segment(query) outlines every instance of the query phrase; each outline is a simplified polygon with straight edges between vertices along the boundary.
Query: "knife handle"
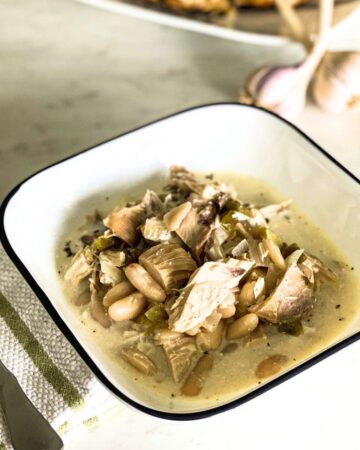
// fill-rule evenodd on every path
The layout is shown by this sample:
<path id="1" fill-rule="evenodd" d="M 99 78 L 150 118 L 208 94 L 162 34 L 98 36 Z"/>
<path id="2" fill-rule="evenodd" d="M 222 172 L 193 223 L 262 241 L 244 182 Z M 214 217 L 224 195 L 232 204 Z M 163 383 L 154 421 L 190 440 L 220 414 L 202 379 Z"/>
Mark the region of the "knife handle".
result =
<path id="1" fill-rule="evenodd" d="M 15 450 L 59 450 L 63 448 L 63 442 L 47 421 L 34 406 L 25 394 L 18 382 L 16 378 L 0 361 L 0 403 L 2 407 L 6 423 L 8 427 L 13 446 Z"/>

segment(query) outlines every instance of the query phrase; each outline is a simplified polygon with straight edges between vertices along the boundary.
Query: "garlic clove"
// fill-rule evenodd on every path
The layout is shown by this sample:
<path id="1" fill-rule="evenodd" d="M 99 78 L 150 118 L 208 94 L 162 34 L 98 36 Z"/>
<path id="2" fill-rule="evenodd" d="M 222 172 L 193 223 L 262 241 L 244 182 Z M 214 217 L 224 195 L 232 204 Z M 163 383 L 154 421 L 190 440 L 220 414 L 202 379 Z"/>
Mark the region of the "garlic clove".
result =
<path id="1" fill-rule="evenodd" d="M 315 76 L 313 87 L 313 96 L 318 105 L 326 111 L 333 113 L 340 113 L 360 106 L 360 52 L 329 52 L 324 57 Z"/>
<path id="2" fill-rule="evenodd" d="M 271 110 L 280 115 L 290 120 L 294 119 L 300 114 L 304 107 L 305 103 L 306 87 L 302 80 L 302 66 L 297 64 L 293 66 L 265 67 L 260 69 L 252 75 L 248 81 L 244 90 L 240 95 L 239 101 L 243 103 L 252 104 Z"/>

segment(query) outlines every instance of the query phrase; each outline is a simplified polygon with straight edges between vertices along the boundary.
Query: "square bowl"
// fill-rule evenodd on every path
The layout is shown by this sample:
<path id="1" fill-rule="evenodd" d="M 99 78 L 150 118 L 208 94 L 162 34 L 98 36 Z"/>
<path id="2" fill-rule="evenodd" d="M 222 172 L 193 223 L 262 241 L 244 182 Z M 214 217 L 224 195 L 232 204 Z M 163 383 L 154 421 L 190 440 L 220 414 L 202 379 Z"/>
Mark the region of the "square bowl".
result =
<path id="1" fill-rule="evenodd" d="M 271 112 L 256 107 L 235 103 L 222 103 L 196 107 L 170 116 L 107 141 L 48 167 L 33 175 L 13 189 L 6 198 L 1 207 L 0 235 L 4 248 L 57 325 L 95 375 L 115 396 L 141 411 L 166 419 L 189 420 L 209 416 L 237 406 L 275 386 L 360 338 L 360 314 L 351 325 L 336 341 L 331 343 L 320 352 L 274 379 L 223 404 L 208 408 L 173 412 L 153 403 L 143 396 L 109 356 L 103 353 L 85 327 L 79 327 L 79 318 L 64 293 L 57 271 L 55 256 L 67 225 L 76 223 L 88 213 L 96 208 L 100 200 L 109 193 L 131 191 L 134 186 L 146 185 L 154 180 L 162 180 L 171 164 L 183 165 L 195 171 L 228 171 L 255 176 L 269 183 L 291 199 L 339 245 L 358 273 L 360 269 L 359 239 L 360 235 L 360 181 L 296 127 Z M 25 216 L 27 233 L 22 231 Z"/>

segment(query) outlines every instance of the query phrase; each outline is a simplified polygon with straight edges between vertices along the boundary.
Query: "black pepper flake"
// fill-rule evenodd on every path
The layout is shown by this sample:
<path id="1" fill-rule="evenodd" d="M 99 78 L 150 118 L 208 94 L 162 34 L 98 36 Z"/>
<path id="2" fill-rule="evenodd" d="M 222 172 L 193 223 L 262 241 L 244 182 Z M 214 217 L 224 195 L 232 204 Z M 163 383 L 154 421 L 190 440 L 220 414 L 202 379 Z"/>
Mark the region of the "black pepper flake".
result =
<path id="1" fill-rule="evenodd" d="M 213 180 L 214 178 L 214 174 L 212 173 L 208 174 L 204 177 L 207 179 Z"/>
<path id="2" fill-rule="evenodd" d="M 94 240 L 94 237 L 89 235 L 85 235 L 80 238 L 82 243 L 85 245 L 91 245 Z"/>
<path id="3" fill-rule="evenodd" d="M 258 381 L 259 386 L 261 383 L 261 381 Z"/>
<path id="4" fill-rule="evenodd" d="M 107 195 L 105 198 L 106 201 L 110 199 L 109 198 Z"/>
<path id="5" fill-rule="evenodd" d="M 171 397 L 174 398 L 175 398 L 175 394 L 171 393 Z"/>
<path id="6" fill-rule="evenodd" d="M 344 317 L 341 317 L 337 320 L 342 321 L 344 320 Z"/>
<path id="7" fill-rule="evenodd" d="M 351 267 L 350 270 L 353 271 L 354 271 L 354 267 Z"/>
<path id="8" fill-rule="evenodd" d="M 337 309 L 338 309 L 342 306 L 339 304 L 338 304 L 334 307 Z"/>
<path id="9" fill-rule="evenodd" d="M 72 241 L 67 241 L 65 244 L 64 249 L 63 249 L 66 254 L 67 257 L 72 257 L 74 254 L 70 246 L 71 242 Z"/>
<path id="10" fill-rule="evenodd" d="M 269 342 L 267 342 L 267 346 L 270 347 L 271 346 Z"/>
<path id="11" fill-rule="evenodd" d="M 266 223 L 269 224 L 270 223 L 270 219 L 269 218 L 265 218 Z"/>

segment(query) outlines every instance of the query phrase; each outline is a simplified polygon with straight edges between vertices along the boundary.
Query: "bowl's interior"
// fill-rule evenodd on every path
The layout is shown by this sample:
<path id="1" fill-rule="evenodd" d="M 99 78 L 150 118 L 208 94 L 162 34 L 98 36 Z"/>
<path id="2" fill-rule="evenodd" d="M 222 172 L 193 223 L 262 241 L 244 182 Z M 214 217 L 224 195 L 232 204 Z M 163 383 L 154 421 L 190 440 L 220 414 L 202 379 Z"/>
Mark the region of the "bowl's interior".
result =
<path id="1" fill-rule="evenodd" d="M 192 110 L 166 119 L 106 143 L 43 171 L 24 183 L 11 199 L 5 211 L 4 224 L 6 234 L 12 248 L 85 350 L 110 382 L 129 397 L 147 406 L 161 409 L 154 398 L 146 397 L 140 393 L 114 362 L 104 354 L 94 343 L 89 332 L 79 325 L 79 319 L 65 297 L 58 278 L 54 256 L 61 236 L 69 223 L 80 224 L 85 214 L 91 212 L 106 195 L 131 190 L 133 186 L 153 184 L 166 173 L 170 164 L 180 164 L 199 171 L 229 171 L 252 175 L 270 183 L 300 206 L 305 213 L 338 243 L 358 272 L 360 271 L 360 254 L 358 246 L 360 223 L 360 186 L 324 155 L 298 131 L 272 115 L 260 110 L 239 105 L 216 105 Z M 360 330 L 360 316 L 341 339 Z M 192 411 L 190 403 L 183 411 Z M 116 200 L 116 196 L 110 198 L 109 205 Z M 23 233 L 25 219 L 27 232 Z"/>

